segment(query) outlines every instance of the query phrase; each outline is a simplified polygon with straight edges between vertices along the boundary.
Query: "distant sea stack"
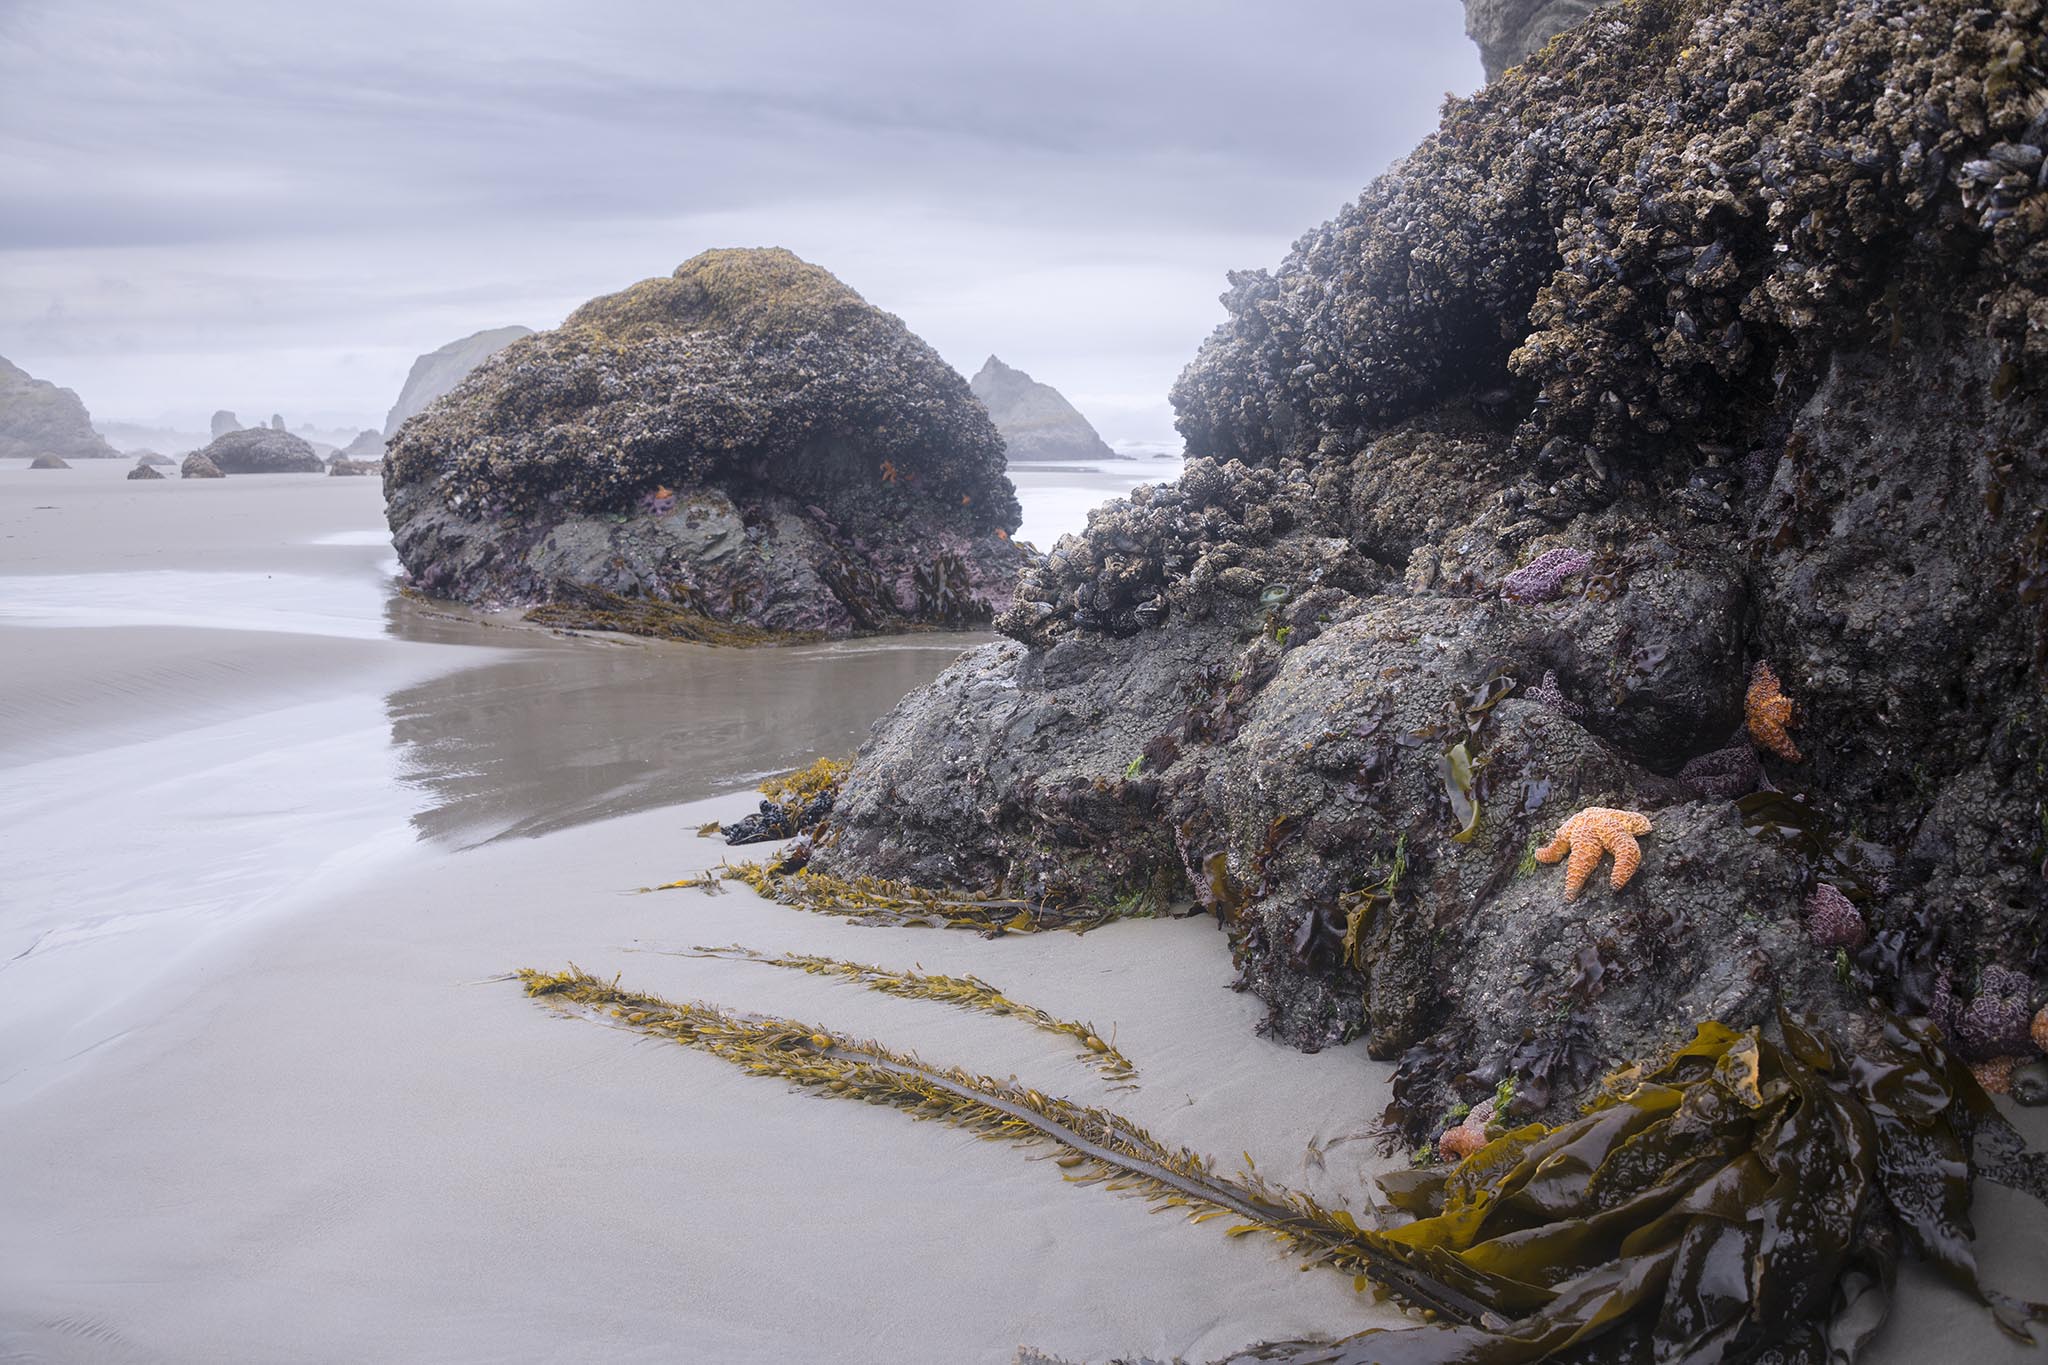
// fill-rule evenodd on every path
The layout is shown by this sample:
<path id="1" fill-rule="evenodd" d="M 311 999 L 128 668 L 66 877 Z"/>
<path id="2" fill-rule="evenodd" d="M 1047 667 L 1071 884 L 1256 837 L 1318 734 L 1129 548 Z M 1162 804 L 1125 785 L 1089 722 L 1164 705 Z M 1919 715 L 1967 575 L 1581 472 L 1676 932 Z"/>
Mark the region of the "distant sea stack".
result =
<path id="1" fill-rule="evenodd" d="M 211 436 L 217 438 L 228 433 L 242 429 L 242 425 L 234 412 L 227 410 L 218 410 L 213 413 L 210 424 Z"/>
<path id="2" fill-rule="evenodd" d="M 277 428 L 255 427 L 227 433 L 217 438 L 199 454 L 225 474 L 288 473 L 324 473 L 326 466 L 309 442 Z"/>
<path id="3" fill-rule="evenodd" d="M 384 437 L 377 431 L 363 428 L 339 453 L 338 458 L 351 460 L 372 462 L 381 461 L 385 454 L 386 444 Z"/>
<path id="4" fill-rule="evenodd" d="M 0 458 L 33 458 L 45 456 L 67 459 L 116 458 L 120 454 L 93 429 L 87 410 L 74 391 L 34 377 L 0 357 Z"/>
<path id="5" fill-rule="evenodd" d="M 1077 409 L 1055 389 L 990 355 L 970 382 L 971 392 L 986 406 L 1007 447 L 1008 458 L 1014 462 L 1079 461 L 1096 462 L 1119 458 Z"/>
<path id="6" fill-rule="evenodd" d="M 508 345 L 398 433 L 387 454 L 385 488 L 395 548 L 422 590 L 475 603 L 540 605 L 534 619 L 729 642 L 983 623 L 1007 604 L 1026 553 L 1009 540 L 1021 517 L 995 427 L 959 375 L 897 318 L 875 308 L 828 272 L 782 249 L 734 249 L 699 254 L 673 273 L 585 303 L 559 328 Z"/>
<path id="7" fill-rule="evenodd" d="M 393 436 L 404 421 L 422 411 L 437 399 L 451 391 L 477 366 L 513 342 L 535 334 L 531 329 L 516 325 L 481 331 L 449 343 L 415 360 L 397 400 L 388 413 L 383 431 L 386 441 Z"/>
<path id="8" fill-rule="evenodd" d="M 1491 81 L 1562 33 L 1574 27 L 1611 0 L 1464 0 L 1467 35 L 1479 46 L 1487 80 Z"/>

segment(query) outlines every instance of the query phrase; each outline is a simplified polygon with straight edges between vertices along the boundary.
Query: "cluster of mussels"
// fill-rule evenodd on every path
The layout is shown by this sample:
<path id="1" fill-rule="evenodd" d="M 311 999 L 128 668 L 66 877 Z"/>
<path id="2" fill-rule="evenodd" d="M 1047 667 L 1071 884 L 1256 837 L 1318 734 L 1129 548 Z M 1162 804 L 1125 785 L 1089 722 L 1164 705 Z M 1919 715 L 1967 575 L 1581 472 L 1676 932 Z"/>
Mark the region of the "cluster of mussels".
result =
<path id="1" fill-rule="evenodd" d="M 2011 360 L 2048 358 L 2048 186 L 2037 170 L 2048 122 L 2039 44 L 2044 10 L 2033 0 L 1984 7 L 1872 5 L 1851 0 L 1744 0 L 1703 8 L 1663 1 L 1607 9 L 1507 80 L 1448 106 L 1442 128 L 1330 222 L 1305 236 L 1277 272 L 1235 272 L 1223 301 L 1230 314 L 1173 391 L 1189 451 L 1264 463 L 1333 435 L 1354 449 L 1365 435 L 1466 386 L 1503 395 L 1526 412 L 1518 442 L 1554 473 L 1631 454 L 1665 434 L 1727 434 L 1832 346 L 1899 327 L 1899 281 L 1929 269 L 1958 274 L 1987 256 L 1997 264 L 1979 285 Z"/>

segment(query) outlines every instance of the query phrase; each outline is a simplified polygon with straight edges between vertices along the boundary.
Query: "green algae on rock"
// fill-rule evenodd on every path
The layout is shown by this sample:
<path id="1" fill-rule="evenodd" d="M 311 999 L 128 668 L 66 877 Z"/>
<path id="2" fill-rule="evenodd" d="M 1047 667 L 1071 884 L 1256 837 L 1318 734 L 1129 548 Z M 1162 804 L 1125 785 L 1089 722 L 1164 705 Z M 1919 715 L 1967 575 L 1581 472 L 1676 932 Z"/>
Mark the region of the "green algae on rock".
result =
<path id="1" fill-rule="evenodd" d="M 574 623 L 590 593 L 673 606 L 714 621 L 791 637 L 840 636 L 919 626 L 973 627 L 1004 607 L 1025 552 L 1009 540 L 1021 517 L 998 435 L 962 379 L 898 319 L 875 308 L 827 272 L 780 249 L 707 251 L 662 277 L 583 304 L 557 329 L 514 341 L 392 436 L 385 474 L 388 514 L 401 560 L 423 591 L 480 603 L 551 604 L 551 624 Z M 637 614 L 607 606 L 590 617 L 607 628 L 634 628 Z"/>

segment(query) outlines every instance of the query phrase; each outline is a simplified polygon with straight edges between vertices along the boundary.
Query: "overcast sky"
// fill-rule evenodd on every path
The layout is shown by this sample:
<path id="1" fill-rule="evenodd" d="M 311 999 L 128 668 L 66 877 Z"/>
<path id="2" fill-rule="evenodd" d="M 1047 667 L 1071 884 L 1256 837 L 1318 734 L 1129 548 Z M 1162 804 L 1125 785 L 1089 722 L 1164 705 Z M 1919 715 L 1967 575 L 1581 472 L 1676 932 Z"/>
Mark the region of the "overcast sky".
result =
<path id="1" fill-rule="evenodd" d="M 1072 3 L 723 0 L 349 0 L 332 6 L 225 0 L 0 0 L 0 356 L 79 392 L 96 418 L 201 424 L 216 406 L 323 427 L 380 425 L 414 355 L 486 326 L 552 326 L 581 300 L 660 273 L 707 246 L 783 245 L 830 269 L 970 373 L 989 351 L 1063 389 L 1111 440 L 1168 440 L 1167 386 L 1217 320 L 1226 269 L 1268 265 L 1433 126 L 1441 97 L 1482 79 L 1456 0 L 1076 0 Z"/>

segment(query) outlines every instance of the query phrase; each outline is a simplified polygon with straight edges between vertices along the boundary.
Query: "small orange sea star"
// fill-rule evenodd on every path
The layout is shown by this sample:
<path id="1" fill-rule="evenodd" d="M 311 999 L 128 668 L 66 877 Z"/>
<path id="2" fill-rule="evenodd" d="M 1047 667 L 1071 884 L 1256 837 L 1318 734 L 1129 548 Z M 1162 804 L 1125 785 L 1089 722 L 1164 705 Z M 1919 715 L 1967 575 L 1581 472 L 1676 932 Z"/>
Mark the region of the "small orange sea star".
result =
<path id="1" fill-rule="evenodd" d="M 1768 662 L 1759 662 L 1753 669 L 1745 700 L 1745 709 L 1748 731 L 1755 741 L 1788 761 L 1796 763 L 1802 761 L 1802 755 L 1787 733 L 1786 727 L 1792 721 L 1793 701 L 1782 693 L 1779 681 Z"/>
<path id="2" fill-rule="evenodd" d="M 1649 817 L 1637 812 L 1591 806 L 1566 820 L 1551 843 L 1535 852 L 1536 860 L 1551 865 L 1570 855 L 1567 865 L 1564 900 L 1574 900 L 1606 853 L 1613 852 L 1614 863 L 1610 884 L 1616 891 L 1624 888 L 1641 863 L 1641 852 L 1636 837 L 1653 832 Z"/>

